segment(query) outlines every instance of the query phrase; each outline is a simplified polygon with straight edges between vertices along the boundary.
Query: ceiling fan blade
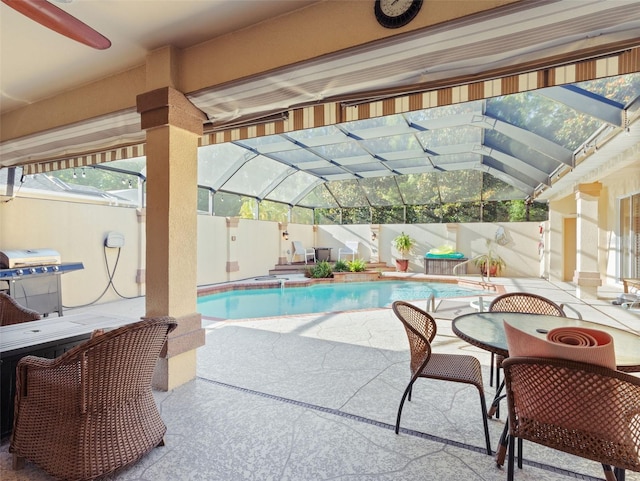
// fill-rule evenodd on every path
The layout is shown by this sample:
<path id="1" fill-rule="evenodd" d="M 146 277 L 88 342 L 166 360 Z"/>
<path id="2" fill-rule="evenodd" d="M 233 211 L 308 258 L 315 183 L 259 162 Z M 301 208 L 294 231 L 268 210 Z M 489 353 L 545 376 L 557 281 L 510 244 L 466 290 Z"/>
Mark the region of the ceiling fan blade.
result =
<path id="1" fill-rule="evenodd" d="M 96 49 L 103 50 L 111 47 L 111 42 L 104 36 L 81 21 L 54 5 L 45 0 L 2 0 L 2 2 L 19 12 L 44 26 L 72 39 Z"/>

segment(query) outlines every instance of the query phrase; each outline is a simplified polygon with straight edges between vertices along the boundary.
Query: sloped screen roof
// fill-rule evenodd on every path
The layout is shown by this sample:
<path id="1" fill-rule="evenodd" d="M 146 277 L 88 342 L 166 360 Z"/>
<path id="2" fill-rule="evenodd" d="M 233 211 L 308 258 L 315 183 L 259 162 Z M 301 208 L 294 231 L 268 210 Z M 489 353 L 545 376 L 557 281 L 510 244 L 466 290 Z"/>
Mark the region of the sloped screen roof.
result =
<path id="1" fill-rule="evenodd" d="M 640 74 L 636 73 L 540 90 L 297 131 L 200 147 L 198 154 L 198 185 L 219 195 L 229 194 L 309 208 L 338 208 L 383 207 L 523 199 L 530 198 L 542 186 L 549 186 L 554 175 L 575 166 L 577 156 L 595 142 L 600 134 L 624 130 L 640 102 Z M 145 158 L 141 157 L 93 166 L 120 175 L 133 174 L 143 180 L 145 176 Z M 57 172 L 66 182 L 89 185 L 109 191 L 104 175 L 92 185 L 90 175 L 76 179 Z M 122 180 L 122 184 L 132 185 L 130 180 Z"/>
<path id="2" fill-rule="evenodd" d="M 624 76 L 458 104 L 298 131 L 261 137 L 202 147 L 199 153 L 199 184 L 221 191 L 307 207 L 355 207 L 519 199 L 529 198 L 540 185 L 548 185 L 552 174 L 564 166 L 572 167 L 575 152 L 602 129 L 623 127 L 626 107 L 640 96 L 640 74 Z"/>

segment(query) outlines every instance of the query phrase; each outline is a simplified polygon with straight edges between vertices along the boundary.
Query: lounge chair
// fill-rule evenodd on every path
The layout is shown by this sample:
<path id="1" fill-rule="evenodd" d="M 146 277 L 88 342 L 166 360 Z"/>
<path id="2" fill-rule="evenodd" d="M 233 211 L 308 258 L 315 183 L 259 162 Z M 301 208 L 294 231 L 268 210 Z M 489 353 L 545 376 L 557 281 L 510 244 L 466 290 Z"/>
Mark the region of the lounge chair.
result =
<path id="1" fill-rule="evenodd" d="M 316 262 L 315 249 L 311 248 L 305 248 L 300 241 L 292 241 L 292 246 L 293 248 L 291 256 L 291 260 L 292 264 L 295 256 L 302 256 L 306 265 L 310 256 L 314 263 Z"/>
<path id="2" fill-rule="evenodd" d="M 623 279 L 624 293 L 619 295 L 617 299 L 613 301 L 612 300 L 612 304 L 621 306 L 626 309 L 635 308 L 640 308 L 640 279 L 632 278 L 634 279 Z"/>
<path id="3" fill-rule="evenodd" d="M 344 247 L 339 248 L 338 253 L 338 260 L 341 260 L 342 256 L 351 256 L 351 261 L 355 260 L 355 257 L 358 253 L 358 241 L 346 241 Z"/>
<path id="4" fill-rule="evenodd" d="M 624 288 L 624 293 L 632 293 L 632 291 L 636 293 L 636 294 L 640 293 L 640 278 L 626 278 L 622 280 Z"/>

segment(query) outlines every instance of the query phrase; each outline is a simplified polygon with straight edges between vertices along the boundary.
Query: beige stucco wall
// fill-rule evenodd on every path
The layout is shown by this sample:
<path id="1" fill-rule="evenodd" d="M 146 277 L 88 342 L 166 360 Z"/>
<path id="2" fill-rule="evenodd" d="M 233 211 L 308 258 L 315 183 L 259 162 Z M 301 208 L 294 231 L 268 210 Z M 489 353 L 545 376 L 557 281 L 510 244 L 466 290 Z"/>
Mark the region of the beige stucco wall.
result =
<path id="1" fill-rule="evenodd" d="M 138 269 L 144 267 L 144 240 L 144 225 L 140 223 L 137 209 L 131 208 L 68 202 L 58 200 L 15 197 L 11 202 L 0 203 L 0 250 L 50 248 L 59 252 L 63 262 L 81 262 L 85 265 L 83 270 L 63 274 L 61 278 L 64 306 L 75 306 L 91 302 L 97 299 L 109 284 L 109 271 L 114 272 L 113 283 L 122 296 L 133 297 L 144 293 L 143 287 L 135 283 Z M 116 231 L 124 235 L 125 243 L 118 260 L 118 248 L 104 248 L 104 241 L 108 231 Z M 117 295 L 111 286 L 99 302 L 117 299 Z"/>
<path id="2" fill-rule="evenodd" d="M 620 274 L 618 270 L 620 254 L 619 239 L 617 235 L 619 231 L 619 202 L 621 198 L 640 193 L 640 146 L 637 147 L 636 160 L 630 165 L 602 179 L 603 191 L 601 196 L 603 200 L 599 213 L 599 243 L 601 247 L 599 252 L 600 260 L 600 272 L 607 276 L 602 280 L 609 285 L 619 281 Z"/>
<path id="3" fill-rule="evenodd" d="M 504 227 L 509 241 L 508 245 L 495 247 L 495 252 L 505 260 L 508 269 L 502 274 L 517 277 L 535 277 L 539 276 L 538 235 L 538 222 L 524 222 L 520 223 L 475 223 L 449 224 L 390 224 L 381 226 L 375 243 L 371 241 L 371 229 L 370 225 L 319 226 L 317 237 L 320 245 L 334 248 L 332 253 L 337 259 L 338 249 L 348 240 L 359 240 L 359 256 L 368 260 L 372 252 L 372 247 L 378 250 L 380 261 L 392 267 L 398 254 L 393 247 L 393 239 L 403 231 L 416 239 L 417 244 L 410 258 L 409 270 L 413 272 L 424 272 L 423 256 L 431 249 L 445 245 L 450 245 L 469 258 L 485 253 L 487 239 L 494 239 L 496 231 L 500 226 Z M 478 273 L 477 269 L 471 265 L 467 267 L 469 273 Z"/>
<path id="4" fill-rule="evenodd" d="M 216 232 L 221 233 L 226 231 L 226 221 L 224 217 L 204 216 L 198 215 L 198 268 L 197 281 L 198 285 L 212 284 L 227 281 L 226 270 L 226 259 L 227 245 L 226 238 L 222 235 L 216 236 Z"/>
<path id="5" fill-rule="evenodd" d="M 618 235 L 619 229 L 619 202 L 621 198 L 640 193 L 640 152 L 633 152 L 626 154 L 634 156 L 630 162 L 625 163 L 613 173 L 600 179 L 602 187 L 598 203 L 598 235 L 597 246 L 593 245 L 593 254 L 597 255 L 598 267 L 603 284 L 614 285 L 619 284 L 619 274 L 618 269 L 620 252 Z M 558 281 L 562 280 L 563 257 L 568 256 L 576 256 L 576 251 L 566 253 L 563 245 L 564 227 L 564 220 L 568 217 L 576 217 L 577 213 L 575 195 L 572 193 L 550 203 L 550 236 L 546 250 L 549 279 Z"/>
<path id="6" fill-rule="evenodd" d="M 276 222 L 247 220 L 241 219 L 232 228 L 224 217 L 198 215 L 198 259 L 197 282 L 199 286 L 266 275 L 277 264 L 280 257 L 290 258 L 292 240 L 300 240 L 305 247 L 319 246 L 332 247 L 332 261 L 337 258 L 338 250 L 348 240 L 359 240 L 359 257 L 370 261 L 373 247 L 379 249 L 380 261 L 393 267 L 396 254 L 392 247 L 392 239 L 403 230 L 419 241 L 409 266 L 412 272 L 424 272 L 423 255 L 433 247 L 449 244 L 469 257 L 485 252 L 485 239 L 493 237 L 499 225 L 504 226 L 510 242 L 507 246 L 498 246 L 497 251 L 507 262 L 506 276 L 538 277 L 537 237 L 538 223 L 473 223 L 456 225 L 444 224 L 386 225 L 376 226 L 378 237 L 375 244 L 371 241 L 371 225 L 316 226 L 293 224 L 281 226 Z M 105 263 L 105 251 L 110 271 L 114 270 L 118 249 L 104 249 L 104 238 L 109 231 L 118 231 L 124 235 L 125 241 L 112 282 L 121 295 L 131 297 L 143 294 L 145 285 L 137 283 L 138 272 L 145 267 L 144 215 L 134 208 L 68 202 L 59 200 L 26 198 L 18 196 L 9 202 L 0 203 L 0 250 L 35 248 L 51 248 L 60 252 L 63 261 L 82 261 L 86 269 L 62 275 L 63 302 L 65 306 L 76 306 L 95 301 L 108 285 L 109 277 Z M 111 286 L 98 302 L 106 302 L 121 299 Z M 235 271 L 227 272 L 228 261 L 237 266 Z M 285 227 L 289 234 L 289 241 L 281 238 Z M 469 273 L 478 271 L 469 266 Z"/>
<path id="7" fill-rule="evenodd" d="M 575 198 L 573 194 L 558 200 L 550 203 L 550 212 L 547 232 L 545 238 L 545 272 L 550 280 L 559 281 L 563 281 L 563 256 L 565 255 L 563 243 L 564 219 L 567 217 L 577 217 Z M 575 252 L 565 254 L 575 256 Z"/>

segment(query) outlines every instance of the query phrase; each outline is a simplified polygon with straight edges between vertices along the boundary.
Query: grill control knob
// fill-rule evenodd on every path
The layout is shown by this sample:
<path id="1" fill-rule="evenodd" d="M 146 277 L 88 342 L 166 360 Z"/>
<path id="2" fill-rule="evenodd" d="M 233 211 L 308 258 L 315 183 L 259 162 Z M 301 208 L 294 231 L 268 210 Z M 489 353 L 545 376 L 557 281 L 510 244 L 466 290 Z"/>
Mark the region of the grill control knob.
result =
<path id="1" fill-rule="evenodd" d="M 36 273 L 36 269 L 34 268 L 29 268 L 29 272 L 32 274 L 35 274 Z"/>
<path id="2" fill-rule="evenodd" d="M 23 274 L 23 270 L 21 269 L 17 269 L 16 272 L 17 275 L 21 275 Z"/>
<path id="3" fill-rule="evenodd" d="M 42 266 L 41 271 L 44 273 L 48 271 L 48 268 L 46 266 Z"/>
<path id="4" fill-rule="evenodd" d="M 55 265 L 52 267 L 52 269 L 55 273 L 56 272 L 59 270 L 59 267 Z"/>

